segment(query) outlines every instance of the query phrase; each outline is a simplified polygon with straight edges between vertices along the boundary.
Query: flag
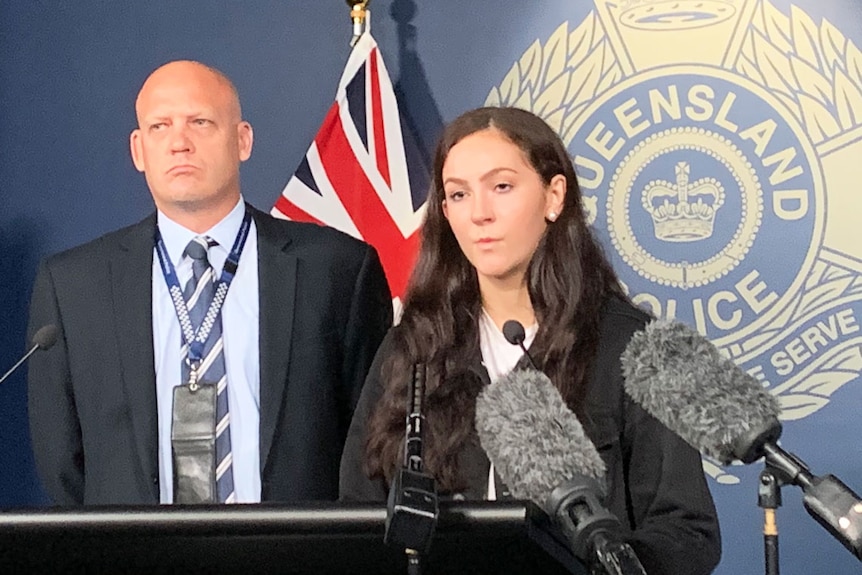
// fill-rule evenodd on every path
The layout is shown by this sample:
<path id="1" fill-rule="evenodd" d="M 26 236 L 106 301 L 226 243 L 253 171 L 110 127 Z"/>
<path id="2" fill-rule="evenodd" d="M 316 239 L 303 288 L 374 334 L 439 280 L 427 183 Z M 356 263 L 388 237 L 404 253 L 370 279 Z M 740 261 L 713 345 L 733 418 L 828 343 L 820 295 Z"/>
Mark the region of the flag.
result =
<path id="1" fill-rule="evenodd" d="M 276 202 L 271 214 L 278 217 L 330 226 L 370 243 L 378 251 L 398 312 L 418 247 L 418 232 L 425 206 L 414 207 L 397 102 L 392 85 L 378 48 L 370 33 L 366 32 L 354 46 L 340 80 L 336 97 L 308 151 Z"/>

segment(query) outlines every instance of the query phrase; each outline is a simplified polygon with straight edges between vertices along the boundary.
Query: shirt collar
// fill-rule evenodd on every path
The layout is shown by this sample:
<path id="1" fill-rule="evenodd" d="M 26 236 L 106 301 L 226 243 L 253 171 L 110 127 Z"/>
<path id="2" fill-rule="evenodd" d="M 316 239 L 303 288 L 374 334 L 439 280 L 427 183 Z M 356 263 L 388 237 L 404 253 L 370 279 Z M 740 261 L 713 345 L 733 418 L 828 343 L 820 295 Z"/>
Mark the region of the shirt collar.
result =
<path id="1" fill-rule="evenodd" d="M 498 327 L 485 308 L 483 306 L 482 313 L 479 319 L 481 327 L 483 325 L 489 334 L 496 338 L 497 342 L 505 342 L 510 345 L 506 339 L 502 331 Z M 538 330 L 538 325 L 535 321 L 532 325 L 524 327 L 525 334 L 524 345 L 528 350 L 534 339 Z"/>
<path id="2" fill-rule="evenodd" d="M 199 235 L 208 236 L 216 241 L 228 253 L 232 247 L 242 223 L 245 211 L 244 200 L 240 197 L 237 204 L 229 214 L 211 228 L 202 234 L 198 234 L 186 228 L 172 220 L 161 211 L 157 211 L 157 224 L 169 256 L 174 266 L 179 265 L 187 245 L 195 237 Z"/>

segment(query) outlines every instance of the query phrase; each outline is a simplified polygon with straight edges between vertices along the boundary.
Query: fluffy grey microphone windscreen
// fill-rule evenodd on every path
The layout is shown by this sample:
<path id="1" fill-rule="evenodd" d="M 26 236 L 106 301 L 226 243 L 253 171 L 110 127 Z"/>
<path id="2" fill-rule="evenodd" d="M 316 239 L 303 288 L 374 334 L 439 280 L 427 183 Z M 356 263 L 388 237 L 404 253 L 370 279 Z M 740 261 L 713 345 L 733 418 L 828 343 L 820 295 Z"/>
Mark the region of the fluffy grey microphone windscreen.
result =
<path id="1" fill-rule="evenodd" d="M 742 370 L 731 360 L 723 356 L 715 346 L 699 333 L 679 322 L 656 320 L 633 336 L 621 358 L 626 391 L 630 397 L 658 420 L 698 450 L 727 464 L 738 457 L 734 452 L 734 442 L 755 430 L 767 428 L 777 423 L 780 410 L 777 400 L 751 376 Z"/>
<path id="2" fill-rule="evenodd" d="M 484 389 L 477 398 L 476 413 L 476 426 L 481 445 L 515 498 L 530 500 L 544 506 L 548 497 L 556 487 L 578 475 L 584 475 L 601 481 L 605 473 L 605 466 L 595 447 L 585 434 L 581 423 L 565 403 L 558 391 L 543 373 L 533 370 L 515 370 Z"/>

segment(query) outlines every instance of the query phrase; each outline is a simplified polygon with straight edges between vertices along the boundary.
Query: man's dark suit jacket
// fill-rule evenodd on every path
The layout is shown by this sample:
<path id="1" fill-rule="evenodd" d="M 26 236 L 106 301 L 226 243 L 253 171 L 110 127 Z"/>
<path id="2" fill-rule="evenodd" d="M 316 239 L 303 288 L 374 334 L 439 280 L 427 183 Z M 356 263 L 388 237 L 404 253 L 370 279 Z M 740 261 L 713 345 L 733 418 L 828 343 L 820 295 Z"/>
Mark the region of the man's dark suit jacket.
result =
<path id="1" fill-rule="evenodd" d="M 29 336 L 42 326 L 54 322 L 62 332 L 55 347 L 32 357 L 29 367 L 29 407 L 31 434 L 38 471 L 50 497 L 58 504 L 154 504 L 159 502 L 158 440 L 152 321 L 152 264 L 156 214 L 143 221 L 47 259 L 40 267 L 31 302 Z M 310 224 L 283 221 L 251 208 L 257 228 L 259 276 L 260 428 L 261 497 L 264 502 L 337 499 L 339 458 L 363 381 L 377 348 L 392 321 L 391 296 L 375 249 L 338 231 Z"/>

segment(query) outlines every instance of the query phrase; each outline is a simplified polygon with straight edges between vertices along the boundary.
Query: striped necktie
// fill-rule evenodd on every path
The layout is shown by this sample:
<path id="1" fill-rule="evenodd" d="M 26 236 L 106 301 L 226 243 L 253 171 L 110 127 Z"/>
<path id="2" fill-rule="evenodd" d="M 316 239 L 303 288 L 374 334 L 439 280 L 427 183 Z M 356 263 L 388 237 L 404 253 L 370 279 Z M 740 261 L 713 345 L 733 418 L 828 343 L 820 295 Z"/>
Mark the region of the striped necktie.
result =
<path id="1" fill-rule="evenodd" d="M 227 381 L 222 336 L 221 315 L 220 313 L 212 328 L 204 348 L 203 358 L 198 369 L 198 382 L 217 385 L 216 432 L 216 473 L 217 493 L 220 502 L 229 503 L 235 502 L 234 482 L 233 478 Z M 210 238 L 197 235 L 186 247 L 185 254 L 192 259 L 192 267 L 193 275 L 185 286 L 184 297 L 193 329 L 197 332 L 214 298 L 215 288 L 213 270 L 209 263 L 207 255 L 208 248 L 219 244 Z M 188 349 L 187 345 L 182 348 L 183 381 L 189 381 L 190 368 L 187 361 Z"/>

